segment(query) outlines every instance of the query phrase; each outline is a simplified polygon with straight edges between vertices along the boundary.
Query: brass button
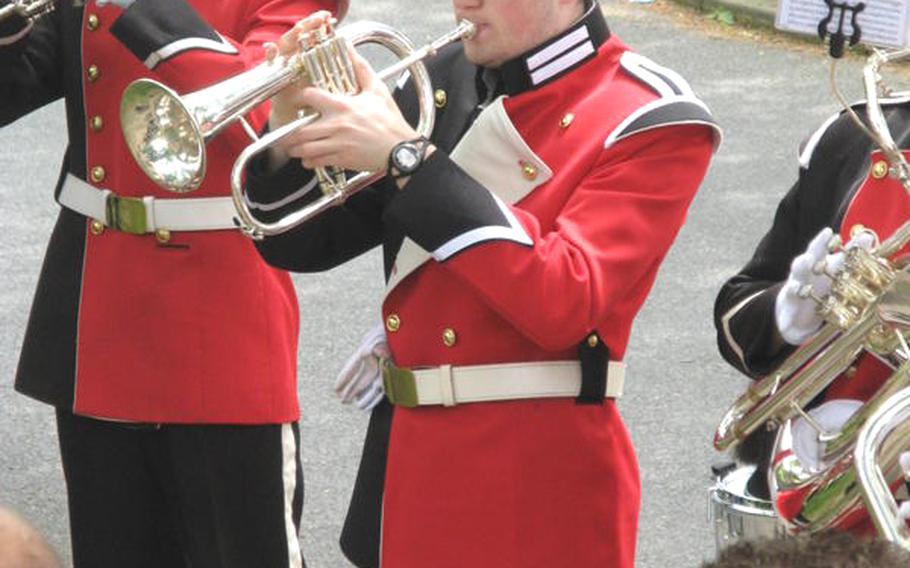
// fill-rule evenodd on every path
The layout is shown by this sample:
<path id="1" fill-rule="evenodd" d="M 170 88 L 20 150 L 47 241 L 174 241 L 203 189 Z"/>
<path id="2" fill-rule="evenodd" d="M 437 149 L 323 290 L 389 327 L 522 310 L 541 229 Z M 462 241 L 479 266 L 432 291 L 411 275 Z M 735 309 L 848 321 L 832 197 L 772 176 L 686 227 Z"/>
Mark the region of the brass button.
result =
<path id="1" fill-rule="evenodd" d="M 568 114 L 564 115 L 560 121 L 560 127 L 563 129 L 567 129 L 571 125 L 574 120 L 575 116 L 571 113 L 566 113 Z"/>
<path id="2" fill-rule="evenodd" d="M 105 228 L 104 224 L 101 221 L 93 219 L 90 224 L 90 230 L 91 234 L 96 235 L 100 235 L 104 232 Z"/>
<path id="3" fill-rule="evenodd" d="M 386 320 L 386 327 L 389 332 L 396 332 L 399 330 L 401 322 L 399 316 L 395 314 L 390 314 Z"/>
<path id="4" fill-rule="evenodd" d="M 883 160 L 879 160 L 874 163 L 872 169 L 871 174 L 874 179 L 881 179 L 885 177 L 888 173 L 889 169 L 887 162 Z"/>
<path id="5" fill-rule="evenodd" d="M 87 69 L 87 77 L 90 82 L 93 82 L 97 80 L 100 74 L 100 71 L 97 65 L 91 64 Z"/>
<path id="6" fill-rule="evenodd" d="M 105 179 L 106 173 L 104 168 L 100 166 L 96 166 L 91 169 L 90 174 L 91 180 L 95 183 L 100 183 Z"/>
<path id="7" fill-rule="evenodd" d="M 532 164 L 525 162 L 521 162 L 522 169 L 522 173 L 525 178 L 530 181 L 534 181 L 538 176 L 538 172 L 536 168 Z"/>
<path id="8" fill-rule="evenodd" d="M 450 328 L 446 328 L 443 332 L 442 336 L 443 342 L 445 346 L 450 347 L 454 346 L 457 340 L 457 336 L 454 330 Z"/>
<path id="9" fill-rule="evenodd" d="M 592 334 L 588 336 L 587 340 L 587 344 L 592 348 L 597 346 L 599 341 L 598 342 L 598 338 L 596 334 Z"/>
<path id="10" fill-rule="evenodd" d="M 436 108 L 442 108 L 446 106 L 447 102 L 447 94 L 445 90 L 441 89 L 437 89 L 434 93 L 434 99 Z"/>
<path id="11" fill-rule="evenodd" d="M 166 229 L 157 229 L 155 233 L 155 237 L 157 242 L 161 244 L 167 244 L 171 239 L 171 232 Z"/>
<path id="12" fill-rule="evenodd" d="M 99 26 L 100 20 L 96 14 L 90 14 L 87 19 L 87 29 L 90 31 L 95 31 Z"/>
<path id="13" fill-rule="evenodd" d="M 92 117 L 90 121 L 90 125 L 91 129 L 95 132 L 100 132 L 103 127 L 103 120 L 100 114 Z"/>
<path id="14" fill-rule="evenodd" d="M 853 378 L 857 373 L 857 367 L 855 365 L 848 367 L 848 368 L 845 372 L 845 376 L 848 378 Z"/>

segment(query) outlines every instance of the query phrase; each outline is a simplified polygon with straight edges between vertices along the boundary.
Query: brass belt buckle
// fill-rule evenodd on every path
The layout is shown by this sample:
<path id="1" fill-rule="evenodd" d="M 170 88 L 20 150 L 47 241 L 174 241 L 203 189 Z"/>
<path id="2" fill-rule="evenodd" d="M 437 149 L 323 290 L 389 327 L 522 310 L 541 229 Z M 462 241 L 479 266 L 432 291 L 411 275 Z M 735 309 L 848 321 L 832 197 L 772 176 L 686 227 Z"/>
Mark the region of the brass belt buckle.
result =
<path id="1" fill-rule="evenodd" d="M 418 400 L 416 384 L 416 380 L 414 374 L 410 369 L 398 367 L 389 359 L 384 358 L 381 362 L 382 370 L 383 385 L 386 396 L 392 404 L 408 408 L 413 408 L 418 406 Z"/>
<path id="2" fill-rule="evenodd" d="M 107 225 L 116 230 L 132 234 L 141 235 L 146 234 L 146 205 L 142 198 L 124 197 L 112 193 L 107 196 L 106 207 Z"/>

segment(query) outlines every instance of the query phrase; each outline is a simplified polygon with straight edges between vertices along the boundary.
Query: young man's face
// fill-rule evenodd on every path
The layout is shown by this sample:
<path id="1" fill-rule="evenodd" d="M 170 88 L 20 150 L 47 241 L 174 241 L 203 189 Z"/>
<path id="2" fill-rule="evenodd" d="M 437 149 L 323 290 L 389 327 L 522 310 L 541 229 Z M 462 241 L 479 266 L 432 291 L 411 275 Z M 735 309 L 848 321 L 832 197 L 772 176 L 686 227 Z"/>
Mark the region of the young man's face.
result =
<path id="1" fill-rule="evenodd" d="M 495 68 L 564 30 L 582 14 L 583 6 L 581 0 L 452 0 L 456 19 L 466 18 L 477 26 L 477 31 L 472 38 L 464 41 L 465 54 L 470 61 L 479 66 Z"/>

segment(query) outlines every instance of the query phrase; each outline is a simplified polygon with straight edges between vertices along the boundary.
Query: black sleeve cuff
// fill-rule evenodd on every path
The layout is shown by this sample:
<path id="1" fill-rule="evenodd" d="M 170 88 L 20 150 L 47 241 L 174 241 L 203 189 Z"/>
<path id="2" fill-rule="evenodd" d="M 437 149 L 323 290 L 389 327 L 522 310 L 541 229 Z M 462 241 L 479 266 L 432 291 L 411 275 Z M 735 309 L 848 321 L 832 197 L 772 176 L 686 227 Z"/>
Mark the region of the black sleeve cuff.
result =
<path id="1" fill-rule="evenodd" d="M 201 48 L 224 53 L 238 53 L 230 43 L 225 42 L 217 32 L 188 4 L 183 0 L 137 0 L 111 25 L 111 33 L 141 61 L 149 68 L 153 68 L 160 62 L 184 50 L 196 48 Z"/>
<path id="2" fill-rule="evenodd" d="M 268 171 L 268 155 L 264 151 L 253 159 L 247 169 L 247 183 L 245 199 L 252 214 L 258 219 L 264 222 L 274 222 L 318 199 L 321 195 L 314 171 L 303 168 L 299 160 L 291 159 L 276 171 Z"/>
<path id="3" fill-rule="evenodd" d="M 729 325 L 731 335 L 741 346 L 746 373 L 754 377 L 759 377 L 767 374 L 779 366 L 781 362 L 797 348 L 786 343 L 781 336 L 776 324 L 775 311 L 776 298 L 784 283 L 777 283 L 766 289 L 730 318 Z"/>
<path id="4" fill-rule="evenodd" d="M 437 261 L 443 261 L 479 243 L 494 240 L 510 241 L 531 247 L 533 242 L 507 205 L 472 178 L 438 148 L 411 178 L 405 187 L 395 195 L 385 211 L 384 221 L 391 226 L 397 227 L 425 250 L 431 253 Z"/>

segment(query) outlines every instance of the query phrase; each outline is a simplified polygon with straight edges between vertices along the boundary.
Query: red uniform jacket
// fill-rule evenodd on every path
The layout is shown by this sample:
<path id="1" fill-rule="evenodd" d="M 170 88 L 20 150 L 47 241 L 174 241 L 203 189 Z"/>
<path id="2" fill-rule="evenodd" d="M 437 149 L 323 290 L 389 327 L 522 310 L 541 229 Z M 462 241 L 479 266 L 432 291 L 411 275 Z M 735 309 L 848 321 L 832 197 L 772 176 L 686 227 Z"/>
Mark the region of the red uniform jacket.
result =
<path id="1" fill-rule="evenodd" d="M 151 235 L 138 236 L 109 229 L 94 235 L 88 218 L 63 208 L 50 243 L 27 331 L 17 378 L 17 390 L 83 415 L 126 421 L 189 423 L 277 423 L 297 420 L 296 349 L 298 314 L 293 287 L 287 275 L 264 264 L 247 238 L 232 230 L 175 233 L 164 247 Z M 42 19 L 24 38 L 0 50 L 0 105 L 4 124 L 58 97 L 66 97 L 70 141 L 60 180 L 69 174 L 124 196 L 188 199 L 229 195 L 228 175 L 235 156 L 249 142 L 237 125 L 208 144 L 209 169 L 199 191 L 180 196 L 161 190 L 142 173 L 126 149 L 119 119 L 120 98 L 125 86 L 139 77 L 154 77 L 182 94 L 237 74 L 262 58 L 262 42 L 275 40 L 298 20 L 318 8 L 335 9 L 334 0 L 235 0 L 216 2 L 200 0 L 138 0 L 128 9 L 62 0 L 53 14 Z M 262 107 L 250 116 L 255 128 L 262 125 L 267 114 Z"/>
<path id="2" fill-rule="evenodd" d="M 575 359 L 577 344 L 594 330 L 603 338 L 614 360 L 623 356 L 633 318 L 652 285 L 658 267 L 680 226 L 710 159 L 714 134 L 710 114 L 679 76 L 631 52 L 609 32 L 596 4 L 587 16 L 558 37 L 492 73 L 467 63 L 460 48 L 448 50 L 431 63 L 431 77 L 449 96 L 432 137 L 439 148 L 400 192 L 384 184 L 359 195 L 297 232 L 267 240 L 259 247 L 269 260 L 292 269 L 313 270 L 341 261 L 384 240 L 389 286 L 382 310 L 390 347 L 398 365 L 413 367 Z M 613 400 L 583 407 L 570 398 L 467 404 L 450 407 L 396 408 L 390 420 L 388 404 L 375 409 L 343 542 L 346 553 L 357 565 L 399 567 L 497 566 L 633 566 L 639 499 L 639 480 L 634 452 Z M 499 77 L 498 94 L 471 123 L 485 89 L 474 86 Z M 260 187 L 255 200 L 277 199 L 275 188 Z M 414 109 L 408 90 L 401 97 L 406 116 Z"/>

